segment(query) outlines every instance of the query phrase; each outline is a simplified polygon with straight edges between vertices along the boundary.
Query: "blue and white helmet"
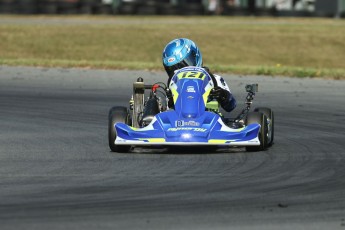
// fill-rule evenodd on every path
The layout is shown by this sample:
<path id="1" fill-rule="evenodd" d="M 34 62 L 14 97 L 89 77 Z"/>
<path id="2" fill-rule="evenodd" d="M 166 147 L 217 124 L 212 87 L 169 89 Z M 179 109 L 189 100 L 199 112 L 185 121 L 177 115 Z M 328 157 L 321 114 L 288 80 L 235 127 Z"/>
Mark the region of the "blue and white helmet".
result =
<path id="1" fill-rule="evenodd" d="M 202 67 L 202 56 L 200 51 L 196 44 L 192 40 L 184 38 L 180 38 L 173 40 L 167 44 L 163 51 L 162 60 L 163 58 L 163 64 L 166 71 L 170 78 L 173 76 L 175 70 L 180 69 L 187 66 L 193 66 Z"/>

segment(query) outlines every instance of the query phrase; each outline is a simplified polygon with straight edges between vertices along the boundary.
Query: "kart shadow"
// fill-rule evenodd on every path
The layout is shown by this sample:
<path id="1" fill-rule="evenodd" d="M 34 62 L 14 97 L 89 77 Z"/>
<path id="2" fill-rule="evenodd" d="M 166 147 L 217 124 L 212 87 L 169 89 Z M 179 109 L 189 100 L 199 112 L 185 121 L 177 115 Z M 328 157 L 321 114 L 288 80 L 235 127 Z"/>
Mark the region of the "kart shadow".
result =
<path id="1" fill-rule="evenodd" d="M 171 155 L 169 154 L 180 155 L 188 155 L 195 154 L 193 155 L 206 154 L 231 154 L 247 152 L 246 151 L 244 147 L 231 147 L 223 148 L 212 146 L 172 146 L 170 147 L 158 148 L 143 147 L 132 149 L 131 153 L 144 154 L 154 154 L 152 153 L 161 154 L 166 154 Z"/>

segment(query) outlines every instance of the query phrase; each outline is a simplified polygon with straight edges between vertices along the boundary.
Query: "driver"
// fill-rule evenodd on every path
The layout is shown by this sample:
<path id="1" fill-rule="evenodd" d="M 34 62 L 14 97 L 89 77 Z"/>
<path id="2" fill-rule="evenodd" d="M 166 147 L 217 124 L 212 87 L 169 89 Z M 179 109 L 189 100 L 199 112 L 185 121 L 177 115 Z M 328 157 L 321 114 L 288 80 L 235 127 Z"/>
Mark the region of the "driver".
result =
<path id="1" fill-rule="evenodd" d="M 201 67 L 205 69 L 210 75 L 215 76 L 211 78 L 217 81 L 216 87 L 211 90 L 210 95 L 212 98 L 216 99 L 224 110 L 228 112 L 232 111 L 236 106 L 236 101 L 231 92 L 227 84 L 221 76 L 211 73 L 207 67 L 203 66 L 202 60 L 202 56 L 200 51 L 196 44 L 192 40 L 185 38 L 180 38 L 173 40 L 167 44 L 163 51 L 162 60 L 163 58 L 163 65 L 169 77 L 169 82 L 173 75 L 175 71 L 184 67 L 191 66 Z M 171 97 L 173 95 L 167 95 L 169 102 L 169 107 L 173 106 Z"/>

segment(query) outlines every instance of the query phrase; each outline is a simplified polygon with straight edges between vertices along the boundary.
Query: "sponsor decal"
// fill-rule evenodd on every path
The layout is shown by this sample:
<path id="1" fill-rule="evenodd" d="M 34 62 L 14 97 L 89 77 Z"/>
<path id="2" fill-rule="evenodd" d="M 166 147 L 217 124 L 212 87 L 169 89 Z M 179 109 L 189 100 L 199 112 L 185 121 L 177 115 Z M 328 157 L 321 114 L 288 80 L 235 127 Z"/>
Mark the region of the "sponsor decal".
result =
<path id="1" fill-rule="evenodd" d="M 198 122 L 192 121 L 188 121 L 178 120 L 176 121 L 175 122 L 175 126 L 177 127 L 190 126 L 194 126 L 194 127 L 196 126 L 200 126 L 200 123 Z"/>
<path id="2" fill-rule="evenodd" d="M 176 132 L 177 131 L 190 131 L 201 132 L 205 132 L 208 130 L 204 128 L 199 128 L 183 127 L 179 127 L 177 128 L 170 128 L 166 131 Z"/>
<path id="3" fill-rule="evenodd" d="M 175 59 L 176 58 L 172 57 L 168 59 L 169 64 L 170 63 L 175 61 Z"/>
<path id="4" fill-rule="evenodd" d="M 196 92 L 194 86 L 188 86 L 187 88 L 187 92 L 191 93 L 195 93 Z"/>
<path id="5" fill-rule="evenodd" d="M 193 136 L 189 133 L 184 133 L 183 135 L 182 133 L 182 138 L 187 139 L 191 138 Z"/>

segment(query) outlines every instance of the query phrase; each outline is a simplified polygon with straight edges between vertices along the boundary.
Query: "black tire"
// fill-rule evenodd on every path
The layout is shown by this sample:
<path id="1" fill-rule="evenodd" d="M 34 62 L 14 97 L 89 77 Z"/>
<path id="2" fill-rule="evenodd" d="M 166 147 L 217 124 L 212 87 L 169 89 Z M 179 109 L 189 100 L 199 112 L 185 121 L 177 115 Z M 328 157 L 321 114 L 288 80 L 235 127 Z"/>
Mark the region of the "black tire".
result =
<path id="1" fill-rule="evenodd" d="M 130 119 L 128 111 L 126 107 L 114 106 L 116 107 L 111 108 L 109 112 L 108 121 L 108 134 L 109 146 L 112 152 L 129 152 L 132 146 L 128 145 L 116 145 L 115 143 L 116 135 L 117 137 L 116 131 L 114 125 L 117 123 L 121 123 L 130 124 Z"/>
<path id="2" fill-rule="evenodd" d="M 253 124 L 260 124 L 261 126 L 258 137 L 259 137 L 260 143 L 260 145 L 258 146 L 247 146 L 245 150 L 253 152 L 257 151 L 261 151 L 265 150 L 268 146 L 267 139 L 268 126 L 267 121 L 267 117 L 263 113 L 255 112 L 249 112 L 246 119 L 246 125 Z"/>
<path id="3" fill-rule="evenodd" d="M 269 108 L 265 107 L 258 107 L 260 108 L 255 108 L 254 112 L 260 112 L 267 116 L 268 120 L 268 145 L 269 147 L 273 145 L 274 143 L 274 115 L 273 111 Z"/>

